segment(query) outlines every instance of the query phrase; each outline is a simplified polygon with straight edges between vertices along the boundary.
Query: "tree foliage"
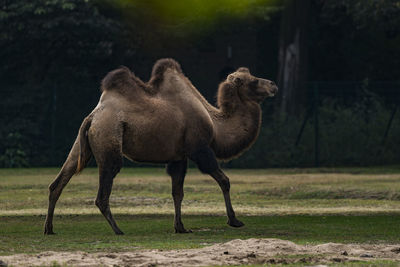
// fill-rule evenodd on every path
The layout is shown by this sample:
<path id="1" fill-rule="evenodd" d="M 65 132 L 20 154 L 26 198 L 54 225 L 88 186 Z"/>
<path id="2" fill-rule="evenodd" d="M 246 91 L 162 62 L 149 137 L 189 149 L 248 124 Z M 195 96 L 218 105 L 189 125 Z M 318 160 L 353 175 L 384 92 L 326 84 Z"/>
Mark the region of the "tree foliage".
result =
<path id="1" fill-rule="evenodd" d="M 322 1 L 320 0 L 323 5 L 324 16 L 331 21 L 332 24 L 338 24 L 342 23 L 344 16 L 337 16 L 337 13 L 341 13 L 344 15 L 348 16 L 353 20 L 357 30 L 360 29 L 373 28 L 376 30 L 381 30 L 385 32 L 389 38 L 393 38 L 400 34 L 400 2 L 396 0 L 330 0 Z"/>
<path id="2" fill-rule="evenodd" d="M 124 0 L 3 0 L 0 4 L 0 78 L 1 82 L 0 105 L 0 166 L 23 166 L 29 164 L 34 166 L 59 165 L 66 156 L 82 120 L 95 106 L 100 94 L 98 89 L 100 81 L 108 71 L 120 65 L 131 67 L 144 80 L 150 71 L 152 62 L 159 57 L 177 57 L 186 73 L 199 89 L 212 101 L 218 84 L 208 85 L 210 74 L 205 67 L 197 67 L 201 61 L 221 65 L 221 70 L 227 64 L 226 51 L 227 45 L 239 40 L 235 53 L 253 57 L 255 74 L 272 79 L 278 71 L 279 25 L 283 1 L 273 0 L 228 0 L 206 1 L 201 0 L 179 1 L 150 0 L 146 1 Z M 319 80 L 330 81 L 351 81 L 398 80 L 400 76 L 400 3 L 394 0 L 311 0 L 306 21 L 300 20 L 307 31 L 301 45 L 309 52 L 302 70 L 302 82 Z M 242 162 L 250 159 L 254 166 L 261 167 L 267 162 L 263 158 L 264 145 L 273 148 L 270 155 L 277 156 L 275 166 L 286 160 L 278 146 L 268 143 L 271 133 L 263 128 L 260 140 L 263 148 L 251 150 Z M 294 98 L 300 105 L 307 106 L 307 92 L 303 91 Z M 289 44 L 293 42 L 296 31 L 288 30 L 289 36 L 284 43 Z M 297 124 L 285 121 L 288 130 L 297 129 Z M 288 147 L 293 143 L 278 135 Z M 292 9 L 286 19 L 298 11 Z M 383 114 L 387 116 L 388 110 L 381 109 Z M 297 26 L 298 20 L 293 20 L 292 25 Z M 245 166 L 239 162 L 234 166 Z M 274 114 L 272 108 L 267 114 Z M 303 151 L 310 151 L 310 146 Z M 277 121 L 279 128 L 284 130 Z M 186 72 L 192 66 L 191 72 Z"/>
<path id="3" fill-rule="evenodd" d="M 400 71 L 398 67 L 400 63 L 400 3 L 395 0 L 316 0 L 314 7 L 314 13 L 319 20 L 313 19 L 312 37 L 310 45 L 313 52 L 310 56 L 311 63 L 310 67 L 312 80 L 349 80 L 354 81 L 366 79 L 373 80 L 397 80 L 400 75 Z"/>
<path id="4" fill-rule="evenodd" d="M 2 83 L 1 123 L 0 138 L 5 141 L 9 134 L 22 134 L 21 145 L 25 150 L 26 157 L 33 158 L 32 162 L 42 164 L 51 163 L 55 155 L 51 155 L 50 150 L 55 150 L 54 146 L 62 140 L 69 131 L 69 128 L 76 129 L 76 116 L 71 116 L 70 111 L 81 116 L 91 108 L 87 105 L 93 102 L 93 92 L 102 77 L 112 65 L 127 53 L 131 53 L 134 48 L 131 42 L 125 42 L 126 34 L 118 21 L 100 13 L 98 8 L 92 1 L 72 0 L 40 0 L 36 1 L 16 0 L 3 2 L 0 13 L 1 30 L 0 41 L 0 57 L 2 61 L 0 68 L 0 76 Z M 0 151 L 6 151 L 5 142 L 1 142 Z M 61 153 L 66 154 L 63 149 Z"/>

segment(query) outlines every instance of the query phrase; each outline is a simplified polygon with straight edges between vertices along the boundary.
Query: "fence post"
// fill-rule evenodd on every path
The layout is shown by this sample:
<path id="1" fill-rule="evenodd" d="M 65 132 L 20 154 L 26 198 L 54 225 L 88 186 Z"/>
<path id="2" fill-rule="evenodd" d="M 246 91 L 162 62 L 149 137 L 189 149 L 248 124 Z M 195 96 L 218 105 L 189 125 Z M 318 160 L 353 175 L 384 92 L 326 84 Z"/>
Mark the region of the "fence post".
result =
<path id="1" fill-rule="evenodd" d="M 311 111 L 312 110 L 308 108 L 308 110 L 307 110 L 304 118 L 300 129 L 296 139 L 295 144 L 296 148 L 298 146 L 301 139 L 302 135 L 304 131 L 305 126 L 309 118 Z"/>
<path id="2" fill-rule="evenodd" d="M 314 146 L 315 152 L 314 150 L 315 156 L 315 161 L 314 163 L 315 167 L 319 167 L 319 133 L 318 108 L 319 94 L 318 90 L 319 90 L 317 81 L 314 84 L 314 136 L 315 134 Z"/>
<path id="3" fill-rule="evenodd" d="M 397 110 L 397 105 L 396 105 L 393 110 L 390 116 L 385 132 L 383 138 L 381 142 L 381 143 L 383 147 L 386 143 L 386 142 L 389 132 L 390 129 L 394 118 Z"/>

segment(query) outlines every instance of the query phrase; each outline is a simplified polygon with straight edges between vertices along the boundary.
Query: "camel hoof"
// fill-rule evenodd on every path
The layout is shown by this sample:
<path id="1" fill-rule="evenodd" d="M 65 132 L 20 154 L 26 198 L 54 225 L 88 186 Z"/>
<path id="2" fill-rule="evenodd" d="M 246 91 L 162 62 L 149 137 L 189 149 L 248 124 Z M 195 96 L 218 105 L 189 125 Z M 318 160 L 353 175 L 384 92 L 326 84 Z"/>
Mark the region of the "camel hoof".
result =
<path id="1" fill-rule="evenodd" d="M 233 227 L 240 227 L 244 226 L 244 223 L 240 221 L 235 218 L 236 219 L 228 220 L 227 224 Z"/>
<path id="2" fill-rule="evenodd" d="M 193 233 L 192 230 L 187 230 L 183 228 L 184 229 L 175 229 L 175 233 Z"/>

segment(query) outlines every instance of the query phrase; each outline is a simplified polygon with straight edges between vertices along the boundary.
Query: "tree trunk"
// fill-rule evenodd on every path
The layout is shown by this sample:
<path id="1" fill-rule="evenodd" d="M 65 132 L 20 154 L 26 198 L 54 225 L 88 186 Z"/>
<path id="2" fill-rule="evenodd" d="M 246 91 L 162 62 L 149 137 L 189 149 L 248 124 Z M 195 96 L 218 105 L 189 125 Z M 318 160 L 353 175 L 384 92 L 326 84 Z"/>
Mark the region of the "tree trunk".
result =
<path id="1" fill-rule="evenodd" d="M 278 61 L 279 65 L 277 81 L 280 89 L 280 95 L 281 111 L 291 114 L 298 112 L 305 105 L 306 97 L 306 88 L 308 56 L 308 17 L 310 5 L 310 0 L 285 0 L 285 8 L 282 15 L 280 34 Z"/>

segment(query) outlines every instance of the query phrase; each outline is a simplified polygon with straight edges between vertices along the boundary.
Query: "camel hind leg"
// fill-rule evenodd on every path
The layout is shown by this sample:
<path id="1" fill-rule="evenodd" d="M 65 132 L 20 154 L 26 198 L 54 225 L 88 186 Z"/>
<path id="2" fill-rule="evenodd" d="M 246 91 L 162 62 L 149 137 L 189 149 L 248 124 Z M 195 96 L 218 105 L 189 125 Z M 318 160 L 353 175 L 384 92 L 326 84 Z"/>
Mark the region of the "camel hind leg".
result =
<path id="1" fill-rule="evenodd" d="M 119 228 L 116 223 L 111 212 L 109 203 L 109 199 L 112 189 L 113 181 L 115 177 L 120 170 L 122 166 L 122 155 L 119 153 L 104 153 L 104 158 L 100 161 L 98 159 L 99 171 L 99 187 L 97 197 L 95 203 L 99 209 L 110 225 L 114 232 L 118 235 L 122 235 L 123 233 Z"/>
<path id="2" fill-rule="evenodd" d="M 53 229 L 53 220 L 54 210 L 57 202 L 64 188 L 68 183 L 73 175 L 76 173 L 77 169 L 79 153 L 79 141 L 77 140 L 74 144 L 68 157 L 60 171 L 54 180 L 49 187 L 49 202 L 48 211 L 45 223 L 44 232 L 47 235 L 54 234 Z M 82 161 L 86 164 L 90 160 L 91 154 L 87 153 Z"/>
<path id="3" fill-rule="evenodd" d="M 113 182 L 114 179 L 122 167 L 123 159 L 122 150 L 123 130 L 123 126 L 113 112 L 105 112 L 100 115 L 92 124 L 93 131 L 88 131 L 88 140 L 90 140 L 90 148 L 95 158 L 99 171 L 99 185 L 97 197 L 95 203 L 117 236 L 124 234 L 117 225 L 110 210 L 109 199 L 111 194 Z"/>

